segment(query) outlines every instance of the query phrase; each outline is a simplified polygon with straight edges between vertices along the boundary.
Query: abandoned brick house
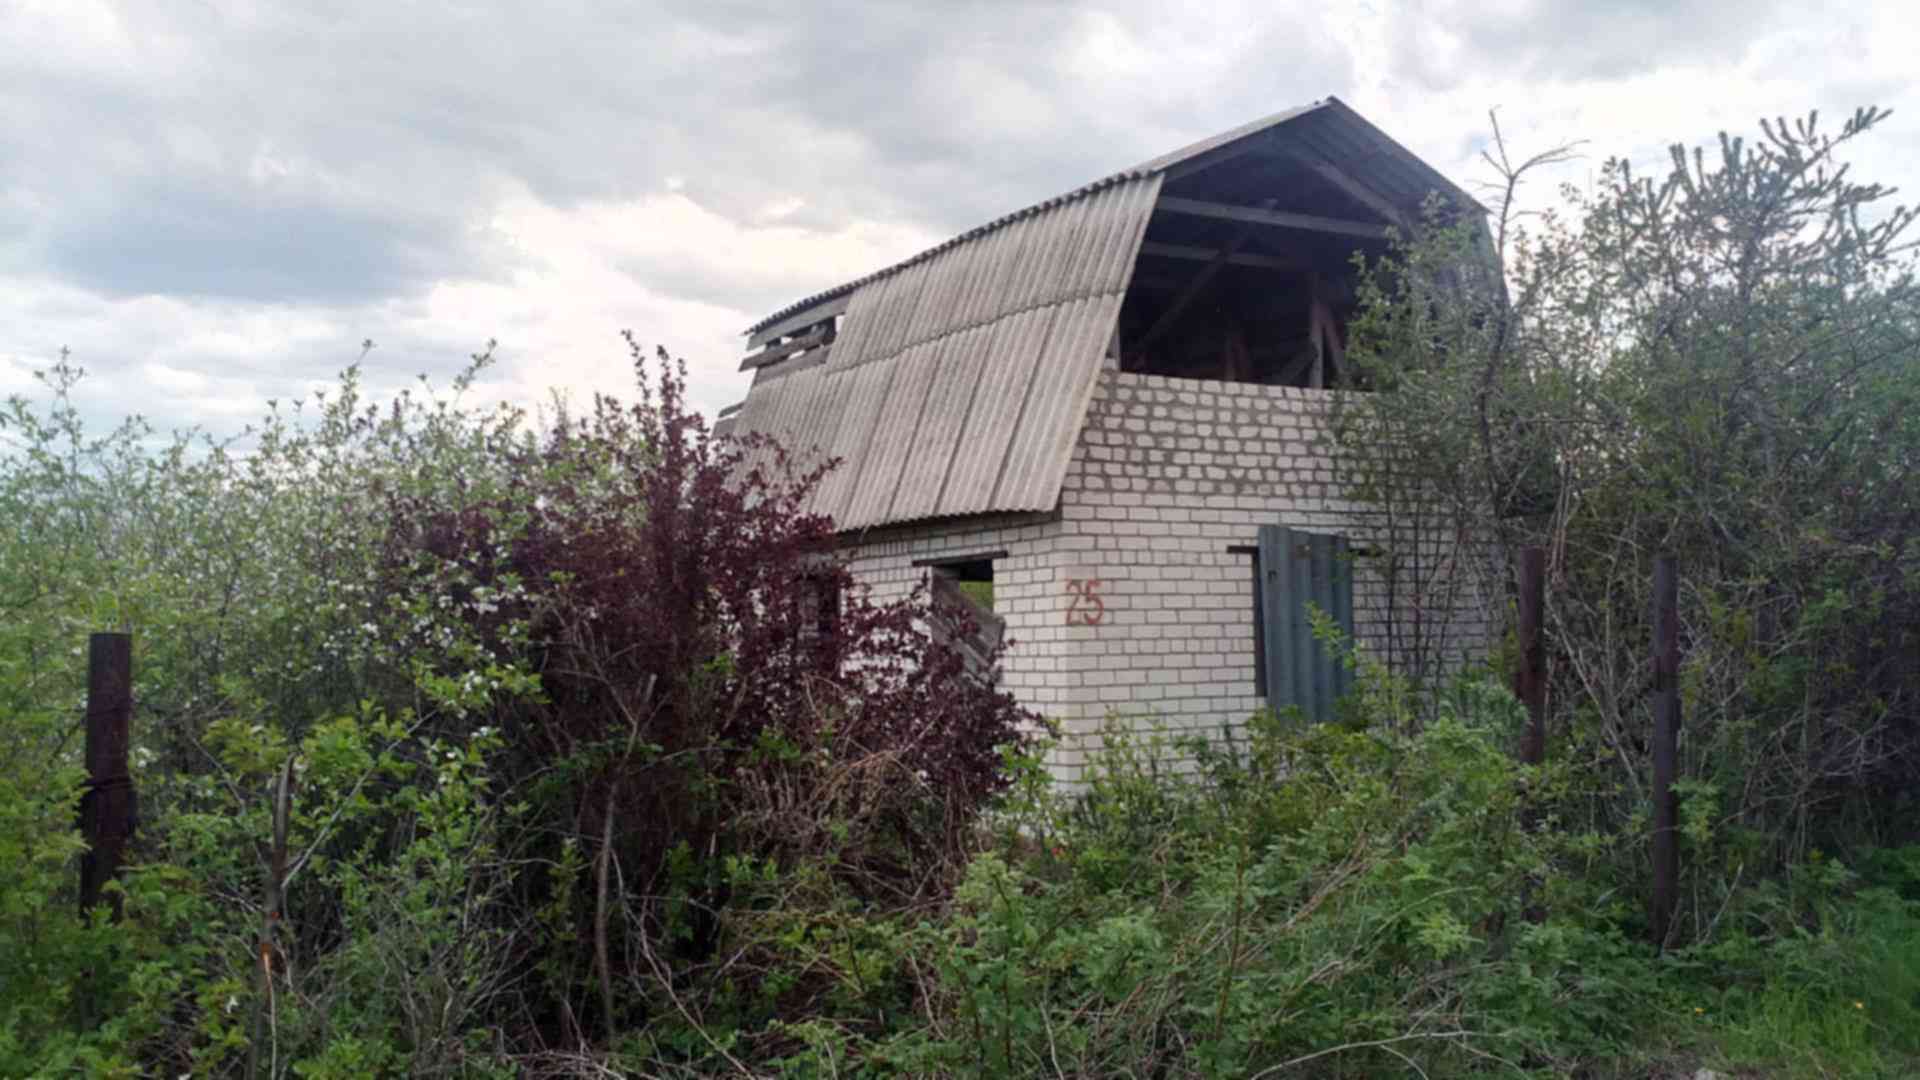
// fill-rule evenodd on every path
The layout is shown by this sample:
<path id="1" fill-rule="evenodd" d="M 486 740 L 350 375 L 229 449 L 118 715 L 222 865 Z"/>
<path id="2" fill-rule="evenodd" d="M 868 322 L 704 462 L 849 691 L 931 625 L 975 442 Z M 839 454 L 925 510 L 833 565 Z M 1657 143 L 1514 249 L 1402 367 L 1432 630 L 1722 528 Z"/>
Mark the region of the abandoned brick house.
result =
<path id="1" fill-rule="evenodd" d="M 1407 223 L 1432 193 L 1479 213 L 1471 198 L 1340 101 L 1330 98 L 1219 135 L 978 227 L 918 256 L 782 308 L 748 330 L 753 386 L 720 424 L 842 459 L 820 488 L 813 508 L 834 517 L 854 574 L 883 599 L 922 583 L 982 608 L 982 623 L 1016 642 L 1002 662 L 1004 685 L 1063 730 L 1053 769 L 1072 778 L 1110 715 L 1152 714 L 1170 726 L 1220 731 L 1270 701 L 1324 714 L 1347 676 L 1310 637 L 1305 603 L 1313 600 L 1365 644 L 1380 639 L 1384 605 L 1372 601 L 1366 560 L 1346 557 L 1368 539 L 1367 511 L 1344 496 L 1322 437 L 1354 300 L 1352 253 L 1385 251 L 1388 227 Z"/>

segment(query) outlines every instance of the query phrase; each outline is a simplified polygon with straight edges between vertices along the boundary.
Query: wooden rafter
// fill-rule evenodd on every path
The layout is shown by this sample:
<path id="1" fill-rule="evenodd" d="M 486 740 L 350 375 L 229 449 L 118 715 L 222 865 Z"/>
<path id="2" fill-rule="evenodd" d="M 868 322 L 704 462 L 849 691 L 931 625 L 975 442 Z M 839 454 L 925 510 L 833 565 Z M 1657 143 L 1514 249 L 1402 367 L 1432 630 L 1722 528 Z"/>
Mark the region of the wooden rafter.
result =
<path id="1" fill-rule="evenodd" d="M 1221 249 L 1206 246 L 1147 241 L 1141 245 L 1140 255 L 1196 261 L 1211 261 L 1219 255 Z M 1230 264 L 1293 272 L 1307 272 L 1308 265 L 1298 260 L 1275 256 L 1243 252 L 1235 252 L 1227 260 Z"/>
<path id="2" fill-rule="evenodd" d="M 1296 151 L 1288 151 L 1283 156 L 1288 160 L 1306 169 L 1354 200 L 1382 217 L 1386 222 L 1405 229 L 1408 224 L 1407 216 L 1400 208 L 1365 184 L 1330 162 Z"/>
<path id="3" fill-rule="evenodd" d="M 1333 313 L 1326 281 L 1317 273 L 1310 282 L 1309 335 L 1311 343 L 1312 365 L 1308 373 L 1307 386 L 1314 389 L 1324 388 L 1344 364 L 1344 349 L 1340 340 L 1337 321 Z"/>
<path id="4" fill-rule="evenodd" d="M 1373 239 L 1385 239 L 1388 230 L 1386 225 L 1273 210 L 1271 200 L 1261 206 L 1254 207 L 1169 196 L 1162 196 L 1156 204 L 1156 211 L 1238 222 L 1244 224 L 1337 234 Z"/>

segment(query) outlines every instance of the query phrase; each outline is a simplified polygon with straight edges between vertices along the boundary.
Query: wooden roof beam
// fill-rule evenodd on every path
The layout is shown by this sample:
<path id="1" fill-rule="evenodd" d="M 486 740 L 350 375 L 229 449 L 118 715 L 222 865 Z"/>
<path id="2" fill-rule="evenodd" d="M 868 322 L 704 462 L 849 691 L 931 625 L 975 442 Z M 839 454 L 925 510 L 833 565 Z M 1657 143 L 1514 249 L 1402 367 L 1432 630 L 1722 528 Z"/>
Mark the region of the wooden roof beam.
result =
<path id="1" fill-rule="evenodd" d="M 817 326 L 808 333 L 782 344 L 771 346 L 742 360 L 739 370 L 745 371 L 779 362 L 787 357 L 807 350 L 819 345 L 832 343 L 835 335 L 831 324 Z"/>
<path id="2" fill-rule="evenodd" d="M 1327 161 L 1296 151 L 1288 151 L 1281 156 L 1304 168 L 1357 202 L 1367 207 L 1386 221 L 1405 230 L 1409 227 L 1408 215 L 1402 209 L 1344 170 Z"/>
<path id="3" fill-rule="evenodd" d="M 1141 244 L 1140 255 L 1196 261 L 1213 261 L 1221 250 L 1213 247 L 1152 241 L 1146 241 Z M 1311 267 L 1299 260 L 1261 254 L 1235 251 L 1226 260 L 1229 264 L 1298 273 L 1308 272 Z"/>
<path id="4" fill-rule="evenodd" d="M 1221 203 L 1163 195 L 1156 204 L 1155 211 L 1280 228 L 1318 232 L 1372 239 L 1385 239 L 1389 228 L 1381 224 L 1331 218 L 1263 208 Z"/>
<path id="5" fill-rule="evenodd" d="M 780 362 L 757 367 L 752 386 L 759 386 L 798 372 L 810 369 L 827 362 L 832 352 L 832 345 L 811 350 Z"/>

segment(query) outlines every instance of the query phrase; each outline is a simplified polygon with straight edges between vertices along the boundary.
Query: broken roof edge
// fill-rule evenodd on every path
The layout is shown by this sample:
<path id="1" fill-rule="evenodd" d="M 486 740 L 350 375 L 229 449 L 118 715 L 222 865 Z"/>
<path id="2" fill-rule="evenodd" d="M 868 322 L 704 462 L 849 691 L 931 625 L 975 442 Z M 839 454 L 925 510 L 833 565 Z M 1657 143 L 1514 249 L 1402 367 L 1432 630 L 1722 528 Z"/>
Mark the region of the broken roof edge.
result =
<path id="1" fill-rule="evenodd" d="M 893 274 L 1022 219 L 1093 194 L 1114 185 L 1163 172 L 1244 139 L 1255 137 L 1296 119 L 1322 111 L 1332 111 L 1348 122 L 1357 123 L 1366 135 L 1381 145 L 1382 149 L 1413 162 L 1434 187 L 1467 206 L 1484 214 L 1488 208 L 1341 100 L 1331 95 L 1322 99 L 1273 114 L 1208 137 L 1171 152 L 1007 214 L 963 232 L 903 260 L 782 307 L 742 331 L 744 335 L 757 335 L 771 326 L 848 295 L 864 285 Z"/>

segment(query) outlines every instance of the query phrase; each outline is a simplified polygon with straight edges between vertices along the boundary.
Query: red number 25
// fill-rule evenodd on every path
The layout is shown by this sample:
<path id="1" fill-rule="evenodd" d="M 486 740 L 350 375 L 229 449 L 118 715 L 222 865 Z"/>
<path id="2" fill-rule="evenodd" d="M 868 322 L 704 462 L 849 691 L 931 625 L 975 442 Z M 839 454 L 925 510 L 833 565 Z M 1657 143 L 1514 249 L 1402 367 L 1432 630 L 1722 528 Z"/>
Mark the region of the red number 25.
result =
<path id="1" fill-rule="evenodd" d="M 1082 624 L 1090 626 L 1097 625 L 1102 621 L 1105 611 L 1104 603 L 1098 592 L 1103 583 L 1101 579 L 1068 579 L 1066 583 L 1066 591 L 1072 599 L 1066 611 L 1065 621 L 1069 625 Z"/>

